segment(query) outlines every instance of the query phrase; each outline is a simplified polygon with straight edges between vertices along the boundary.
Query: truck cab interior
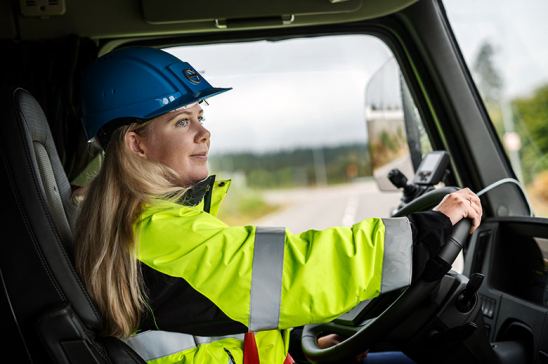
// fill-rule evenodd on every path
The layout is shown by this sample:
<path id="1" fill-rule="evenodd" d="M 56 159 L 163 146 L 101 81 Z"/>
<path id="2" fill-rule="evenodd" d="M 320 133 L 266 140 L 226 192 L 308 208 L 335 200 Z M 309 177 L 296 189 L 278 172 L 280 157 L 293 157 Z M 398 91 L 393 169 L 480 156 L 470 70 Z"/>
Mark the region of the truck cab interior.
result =
<path id="1" fill-rule="evenodd" d="M 353 310 L 331 322 L 304 326 L 300 350 L 314 363 L 342 362 L 363 351 L 401 350 L 418 363 L 548 363 L 548 220 L 536 208 L 506 149 L 463 55 L 442 0 L 332 0 L 234 1 L 210 0 L 194 3 L 165 0 L 33 1 L 5 1 L 0 4 L 0 43 L 2 48 L 1 139 L 4 235 L 0 266 L 0 311 L 6 352 L 20 363 L 144 363 L 143 359 L 121 340 L 99 335 L 102 319 L 73 267 L 73 223 L 78 210 L 73 191 L 88 182 L 101 158 L 101 150 L 86 138 L 80 121 L 79 80 L 86 67 L 98 57 L 120 47 L 144 46 L 162 48 L 182 57 L 197 57 L 218 84 L 257 78 L 260 89 L 235 96 L 243 102 L 234 107 L 233 99 L 221 99 L 210 106 L 213 119 L 229 109 L 239 111 L 229 117 L 235 120 L 252 104 L 265 110 L 270 103 L 289 110 L 306 105 L 299 94 L 347 99 L 354 97 L 352 87 L 337 88 L 337 81 L 349 76 L 332 70 L 354 64 L 376 62 L 358 96 L 367 120 L 358 127 L 368 131 L 368 163 L 359 160 L 344 170 L 324 167 L 294 174 L 292 179 L 327 183 L 340 177 L 355 178 L 364 164 L 378 185 L 389 184 L 395 197 L 381 206 L 392 217 L 433 208 L 446 194 L 466 186 L 482 195 L 483 222 L 473 235 L 468 236 L 465 224 L 455 229 L 439 257 L 454 267 L 436 277 L 362 303 Z M 269 118 L 264 111 L 245 130 L 255 130 L 256 134 L 245 134 L 252 146 L 283 143 L 296 134 L 295 148 L 308 148 L 314 134 L 307 129 L 295 132 L 287 121 Z M 391 118 L 395 113 L 405 133 L 398 132 L 409 157 L 404 164 L 387 164 L 381 158 L 391 153 Z M 334 331 L 347 339 L 340 344 L 323 350 L 317 346 L 317 335 Z M 313 130 L 330 135 L 346 133 L 335 119 L 325 128 L 313 119 Z M 268 98 L 269 81 L 277 77 L 286 85 L 273 91 L 281 95 L 281 104 Z M 228 122 L 218 128 L 229 137 L 242 132 L 242 126 Z M 323 80 L 316 93 L 299 88 L 313 78 Z M 379 98 L 378 90 L 390 84 L 398 92 Z M 235 164 L 234 154 L 217 161 L 230 174 L 227 164 Z M 312 78 L 297 78 L 296 69 L 315 70 Z M 328 160 L 335 147 L 313 157 Z M 239 57 L 231 58 L 224 50 L 241 49 Z M 284 62 L 288 68 L 275 74 L 269 72 Z M 262 174 L 255 173 L 248 183 L 260 183 Z M 261 56 L 265 64 L 243 62 Z M 207 65 L 205 59 L 216 59 L 217 65 Z M 363 51 L 362 46 L 377 47 L 375 51 Z M 394 151 L 394 161 L 399 163 L 400 151 Z M 321 217 L 309 213 L 312 223 Z M 380 131 L 380 142 L 376 145 L 374 137 Z M 267 124 L 278 124 L 270 133 Z M 322 60 L 333 68 L 323 69 Z M 356 132 L 347 138 L 356 142 Z M 224 69 L 216 76 L 215 66 Z"/>

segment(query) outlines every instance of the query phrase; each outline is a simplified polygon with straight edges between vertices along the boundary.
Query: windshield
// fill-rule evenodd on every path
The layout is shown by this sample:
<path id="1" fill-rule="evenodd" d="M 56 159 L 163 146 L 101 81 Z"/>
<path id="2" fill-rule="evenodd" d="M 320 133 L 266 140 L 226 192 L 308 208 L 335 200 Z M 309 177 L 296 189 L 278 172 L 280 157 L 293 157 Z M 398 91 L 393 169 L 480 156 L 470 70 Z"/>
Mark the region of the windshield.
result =
<path id="1" fill-rule="evenodd" d="M 231 91 L 212 99 L 205 111 L 207 128 L 211 131 L 210 170 L 220 178 L 231 178 L 233 186 L 220 212 L 220 217 L 230 224 L 249 224 L 285 226 L 294 232 L 344 225 L 349 226 L 367 217 L 388 217 L 400 202 L 401 192 L 393 186 L 379 186 L 372 173 L 379 167 L 385 180 L 390 166 L 399 166 L 409 179 L 414 176 L 403 119 L 401 92 L 403 80 L 393 54 L 385 43 L 371 35 L 356 34 L 311 37 L 276 41 L 261 41 L 174 47 L 165 50 L 197 66 L 211 83 L 223 87 L 234 87 Z M 426 139 L 415 152 L 428 151 L 430 147 Z M 376 137 L 378 126 L 386 126 L 381 138 Z M 380 161 L 377 156 L 382 153 L 387 159 Z M 377 138 L 383 142 L 375 144 Z"/>

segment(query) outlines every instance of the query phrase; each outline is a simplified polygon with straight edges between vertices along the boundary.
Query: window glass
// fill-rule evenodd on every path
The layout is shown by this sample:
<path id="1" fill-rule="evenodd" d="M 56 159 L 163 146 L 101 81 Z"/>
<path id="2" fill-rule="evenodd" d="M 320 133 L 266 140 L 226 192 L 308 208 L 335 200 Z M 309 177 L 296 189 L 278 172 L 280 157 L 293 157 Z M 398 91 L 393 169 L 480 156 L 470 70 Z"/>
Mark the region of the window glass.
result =
<path id="1" fill-rule="evenodd" d="M 502 142 L 516 175 L 524 185 L 536 216 L 548 217 L 548 49 L 546 45 L 548 2 L 544 0 L 529 0 L 522 2 L 502 0 L 495 3 L 467 0 L 443 0 L 448 18 L 469 68 L 491 119 Z"/>
<path id="2" fill-rule="evenodd" d="M 231 190 L 219 215 L 229 224 L 251 224 L 288 227 L 293 232 L 337 226 L 348 226 L 370 216 L 387 217 L 400 202 L 401 191 L 391 185 L 382 187 L 373 177 L 373 171 L 383 166 L 385 175 L 391 166 L 400 168 L 410 180 L 413 176 L 412 154 L 420 161 L 423 152 L 430 149 L 417 111 L 410 98 L 404 103 L 402 89 L 407 89 L 390 49 L 376 37 L 364 35 L 344 35 L 284 40 L 173 47 L 165 50 L 195 66 L 213 86 L 234 87 L 231 91 L 209 99 L 205 110 L 206 124 L 212 135 L 209 161 L 211 173 L 232 180 Z M 417 150 L 411 154 L 404 119 L 414 120 Z M 384 130 L 380 139 L 376 135 L 375 129 Z M 405 114 L 404 105 L 410 110 Z"/>

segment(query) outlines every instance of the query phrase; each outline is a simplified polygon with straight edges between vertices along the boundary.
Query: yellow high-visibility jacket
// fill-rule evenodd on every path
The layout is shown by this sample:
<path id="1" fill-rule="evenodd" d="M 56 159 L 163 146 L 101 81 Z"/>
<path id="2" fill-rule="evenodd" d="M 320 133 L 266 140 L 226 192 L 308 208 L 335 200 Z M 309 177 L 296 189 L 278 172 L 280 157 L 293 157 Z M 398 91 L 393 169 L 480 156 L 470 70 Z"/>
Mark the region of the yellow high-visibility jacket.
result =
<path id="1" fill-rule="evenodd" d="M 231 181 L 216 181 L 208 201 L 190 206 L 158 199 L 145 206 L 134 227 L 137 240 L 137 257 L 147 267 L 170 277 L 179 277 L 219 308 L 227 316 L 255 333 L 261 364 L 283 363 L 288 353 L 289 329 L 303 325 L 330 321 L 353 308 L 361 301 L 373 298 L 381 293 L 410 285 L 412 273 L 412 231 L 408 218 L 368 218 L 350 227 L 337 227 L 294 234 L 282 227 L 228 226 L 216 217 L 219 206 L 229 187 Z M 193 336 L 187 333 L 166 332 L 161 330 L 146 330 L 131 337 L 125 341 L 150 363 L 242 363 L 242 347 L 243 333 L 218 337 Z M 209 212 L 204 212 L 204 203 L 209 204 Z"/>

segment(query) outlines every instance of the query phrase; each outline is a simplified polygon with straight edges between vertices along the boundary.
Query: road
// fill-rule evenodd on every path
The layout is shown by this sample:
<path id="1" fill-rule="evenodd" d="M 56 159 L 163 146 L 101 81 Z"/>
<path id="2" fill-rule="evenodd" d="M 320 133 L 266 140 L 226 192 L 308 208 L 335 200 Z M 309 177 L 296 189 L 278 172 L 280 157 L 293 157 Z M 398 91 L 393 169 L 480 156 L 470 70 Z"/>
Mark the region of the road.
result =
<path id="1" fill-rule="evenodd" d="M 391 192 L 379 191 L 374 179 L 367 179 L 362 181 L 336 186 L 267 191 L 263 196 L 266 200 L 272 203 L 282 205 L 281 209 L 269 215 L 263 217 L 253 222 L 254 225 L 263 226 L 282 226 L 288 228 L 291 232 L 296 233 L 311 229 L 322 229 L 334 226 L 349 226 L 367 217 L 389 217 L 391 210 L 398 206 L 402 192 Z M 454 270 L 462 272 L 462 254 L 453 265 Z"/>
<path id="2" fill-rule="evenodd" d="M 374 180 L 365 180 L 363 181 L 335 186 L 311 188 L 300 188 L 296 189 L 267 191 L 263 196 L 268 202 L 284 206 L 279 210 L 254 222 L 255 225 L 272 226 L 285 226 L 293 232 L 299 232 L 310 229 L 321 229 L 333 226 L 349 226 L 367 217 L 388 217 L 391 209 L 397 207 L 401 194 L 400 192 L 380 192 L 376 186 Z"/>

